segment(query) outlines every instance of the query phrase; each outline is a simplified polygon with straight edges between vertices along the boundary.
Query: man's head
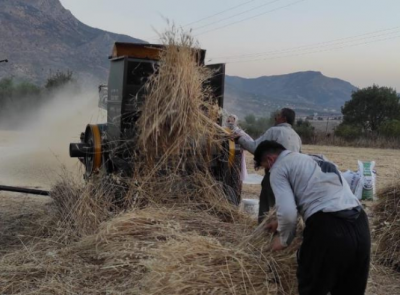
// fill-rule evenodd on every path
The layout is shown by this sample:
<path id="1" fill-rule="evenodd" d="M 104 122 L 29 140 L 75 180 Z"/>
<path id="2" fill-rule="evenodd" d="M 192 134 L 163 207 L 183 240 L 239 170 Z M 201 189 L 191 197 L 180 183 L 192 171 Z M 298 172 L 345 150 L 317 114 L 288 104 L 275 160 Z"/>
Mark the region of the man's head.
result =
<path id="1" fill-rule="evenodd" d="M 295 112 L 291 109 L 287 108 L 283 108 L 275 117 L 275 123 L 276 125 L 284 123 L 287 123 L 293 126 L 295 121 Z"/>
<path id="2" fill-rule="evenodd" d="M 237 120 L 237 119 L 236 115 L 229 115 L 227 119 L 227 124 L 235 124 Z"/>
<path id="3" fill-rule="evenodd" d="M 233 129 L 237 126 L 238 121 L 237 116 L 232 114 L 227 117 L 226 123 L 228 128 Z"/>
<path id="4" fill-rule="evenodd" d="M 273 165 L 278 157 L 285 148 L 280 144 L 274 141 L 269 141 L 267 140 L 260 143 L 255 151 L 254 156 L 255 167 L 256 169 L 262 167 L 266 169 L 266 170 L 270 170 Z"/>

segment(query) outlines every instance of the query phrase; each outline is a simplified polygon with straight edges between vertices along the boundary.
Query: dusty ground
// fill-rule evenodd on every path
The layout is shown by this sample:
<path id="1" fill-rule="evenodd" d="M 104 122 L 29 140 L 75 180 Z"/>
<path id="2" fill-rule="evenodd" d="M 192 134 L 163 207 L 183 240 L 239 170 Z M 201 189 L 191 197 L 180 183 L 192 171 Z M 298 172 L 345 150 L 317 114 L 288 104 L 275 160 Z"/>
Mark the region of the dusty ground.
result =
<path id="1" fill-rule="evenodd" d="M 13 184 L 25 184 L 37 187 L 48 188 L 61 174 L 60 162 L 64 164 L 68 170 L 77 170 L 75 163 L 68 160 L 67 152 L 54 151 L 57 156 L 50 158 L 46 158 L 46 151 L 36 150 L 33 156 L 25 151 L 23 154 L 14 151 L 22 151 L 24 147 L 10 149 L 10 144 L 15 143 L 12 138 L 15 134 L 0 134 L 0 147 L 3 155 L 0 159 L 0 174 L 1 180 L 14 180 Z M 35 231 L 40 230 L 40 225 L 45 219 L 50 209 L 51 198 L 30 196 L 0 192 L 0 264 L 2 256 L 24 245 L 24 241 L 30 239 L 35 235 Z M 303 150 L 307 153 L 314 153 L 323 154 L 338 165 L 343 170 L 357 170 L 357 160 L 373 160 L 377 162 L 376 168 L 378 175 L 377 186 L 381 188 L 397 180 L 400 167 L 400 150 L 385 150 L 312 146 L 305 146 Z M 400 284 L 400 274 L 378 265 L 372 265 L 368 295 L 390 295 L 399 294 Z M 244 197 L 257 198 L 260 190 L 260 185 L 244 185 Z M 258 173 L 262 175 L 262 171 L 255 172 L 252 165 L 252 155 L 247 155 L 247 164 L 249 173 Z M 40 171 L 50 164 L 54 169 L 43 176 Z M 11 166 L 14 161 L 17 166 Z M 14 160 L 10 162 L 11 155 Z M 12 173 L 5 175 L 7 171 Z M 40 169 L 34 165 L 39 165 Z"/>

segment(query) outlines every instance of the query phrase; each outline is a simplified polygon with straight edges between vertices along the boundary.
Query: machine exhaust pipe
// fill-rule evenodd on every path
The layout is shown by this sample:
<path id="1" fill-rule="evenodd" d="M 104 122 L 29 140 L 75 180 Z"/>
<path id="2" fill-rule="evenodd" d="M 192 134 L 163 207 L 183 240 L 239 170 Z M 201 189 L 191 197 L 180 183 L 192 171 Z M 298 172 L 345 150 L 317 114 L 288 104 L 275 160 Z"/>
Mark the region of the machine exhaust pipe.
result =
<path id="1" fill-rule="evenodd" d="M 69 153 L 71 158 L 82 158 L 86 157 L 89 152 L 89 148 L 90 149 L 86 144 L 82 143 L 70 143 L 69 149 Z"/>

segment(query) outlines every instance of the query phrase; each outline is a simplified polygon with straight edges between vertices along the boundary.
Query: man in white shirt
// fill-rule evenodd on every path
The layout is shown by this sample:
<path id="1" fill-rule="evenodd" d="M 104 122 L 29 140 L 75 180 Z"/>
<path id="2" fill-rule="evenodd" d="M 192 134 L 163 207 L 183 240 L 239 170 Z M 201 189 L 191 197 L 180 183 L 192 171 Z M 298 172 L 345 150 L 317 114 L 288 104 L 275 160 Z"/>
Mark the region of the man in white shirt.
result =
<path id="1" fill-rule="evenodd" d="M 303 242 L 298 253 L 298 268 L 297 275 L 300 295 L 327 295 L 330 291 L 331 295 L 361 295 L 365 293 L 369 270 L 371 241 L 367 217 L 359 201 L 352 193 L 348 185 L 334 165 L 320 165 L 310 156 L 286 150 L 282 145 L 273 141 L 265 141 L 258 145 L 254 155 L 256 165 L 270 171 L 271 186 L 276 197 L 277 221 L 266 225 L 275 235 L 272 244 L 272 251 L 281 250 L 288 246 L 293 240 L 295 233 L 298 213 L 302 216 L 306 225 L 303 235 Z"/>
<path id="2" fill-rule="evenodd" d="M 301 139 L 297 133 L 292 128 L 295 122 L 295 113 L 292 109 L 284 108 L 275 116 L 275 126 L 268 129 L 262 136 L 255 140 L 248 137 L 241 136 L 238 141 L 242 148 L 253 154 L 259 144 L 265 140 L 269 140 L 278 142 L 288 150 L 300 153 L 302 144 Z M 272 191 L 268 172 L 266 172 L 262 184 L 262 189 L 260 194 L 259 213 L 258 221 L 261 223 L 267 213 L 275 204 L 275 198 Z"/>
<path id="3" fill-rule="evenodd" d="M 292 127 L 295 122 L 295 112 L 291 109 L 287 108 L 283 108 L 275 117 L 275 126 L 270 128 L 261 136 L 256 140 L 245 138 L 240 137 L 238 141 L 241 146 L 246 150 L 253 154 L 260 143 L 266 140 L 275 141 L 279 143 L 285 147 L 285 149 L 296 152 L 300 152 L 302 144 L 300 136 L 294 131 Z"/>

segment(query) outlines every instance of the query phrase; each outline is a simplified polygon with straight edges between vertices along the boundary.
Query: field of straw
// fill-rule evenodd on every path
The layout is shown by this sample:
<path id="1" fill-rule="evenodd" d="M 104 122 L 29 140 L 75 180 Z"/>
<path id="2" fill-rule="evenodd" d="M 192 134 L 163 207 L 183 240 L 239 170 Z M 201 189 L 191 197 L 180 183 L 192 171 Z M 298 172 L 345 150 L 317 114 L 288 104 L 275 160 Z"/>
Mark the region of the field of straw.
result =
<path id="1" fill-rule="evenodd" d="M 216 109 L 203 83 L 213 74 L 196 65 L 196 45 L 189 35 L 163 34 L 163 41 L 169 48 L 161 54 L 161 64 L 157 75 L 150 78 L 148 95 L 142 110 L 137 141 L 141 152 L 133 151 L 137 159 L 134 171 L 134 181 L 128 182 L 128 189 L 123 199 L 115 203 L 112 185 L 100 177 L 84 185 L 67 174 L 53 187 L 52 198 L 0 195 L 0 294 L 216 294 L 296 294 L 296 251 L 301 241 L 299 236 L 287 250 L 274 254 L 268 249 L 272 236 L 256 225 L 255 221 L 227 202 L 224 189 L 212 176 L 207 168 L 211 157 L 211 148 L 199 153 L 199 148 L 207 144 L 218 147 L 224 135 L 213 122 Z M 379 188 L 387 187 L 397 172 L 394 168 L 400 152 L 387 150 L 347 149 L 306 146 L 304 151 L 324 154 L 343 169 L 356 169 L 356 159 L 377 161 Z M 375 262 L 372 267 L 368 294 L 395 294 L 400 284 L 399 274 Z M 247 186 L 243 187 L 245 197 L 257 197 L 259 185 Z M 370 216 L 374 218 L 371 204 L 367 204 Z M 247 157 L 249 171 L 253 172 L 251 166 L 251 157 Z"/>

